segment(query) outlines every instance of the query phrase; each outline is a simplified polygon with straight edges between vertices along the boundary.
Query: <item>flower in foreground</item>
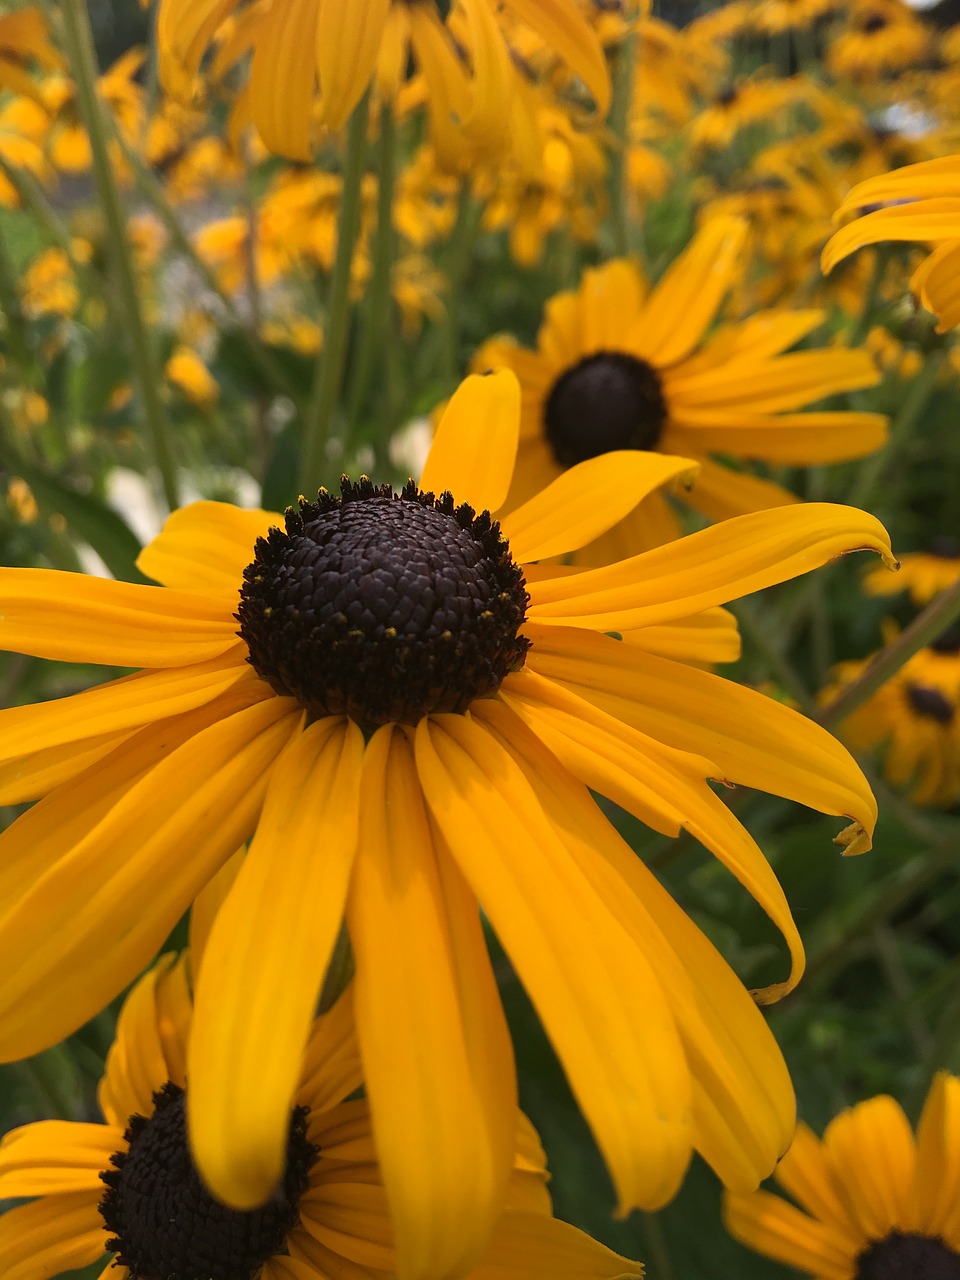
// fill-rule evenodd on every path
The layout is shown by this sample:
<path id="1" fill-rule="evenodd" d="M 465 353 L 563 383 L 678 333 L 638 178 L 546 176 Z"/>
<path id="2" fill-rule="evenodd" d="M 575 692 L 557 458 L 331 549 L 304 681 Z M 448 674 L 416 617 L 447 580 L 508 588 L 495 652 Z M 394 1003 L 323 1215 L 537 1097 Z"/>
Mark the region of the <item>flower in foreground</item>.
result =
<path id="1" fill-rule="evenodd" d="M 724 298 L 741 273 L 746 221 L 735 217 L 712 218 L 656 285 L 649 288 L 636 261 L 620 259 L 586 271 L 579 289 L 558 294 L 548 303 L 534 352 L 502 338 L 486 342 L 475 359 L 475 368 L 510 367 L 519 375 L 523 394 L 520 450 L 508 507 L 542 488 L 571 465 L 612 450 L 635 449 L 687 456 L 700 462 L 699 474 L 684 499 L 708 518 L 719 519 L 796 501 L 788 491 L 745 470 L 736 470 L 711 456 L 807 466 L 863 456 L 880 447 L 886 438 L 886 419 L 875 413 L 835 411 L 794 412 L 829 395 L 875 385 L 881 377 L 867 351 L 842 349 L 786 351 L 824 321 L 820 310 L 768 310 L 705 335 Z M 651 494 L 588 559 L 600 564 L 679 536 L 680 528 L 661 494 Z"/>
<path id="2" fill-rule="evenodd" d="M 518 21 L 531 27 L 592 93 L 600 116 L 606 115 L 610 97 L 609 74 L 599 41 L 575 0 L 457 0 L 451 14 L 473 57 L 468 67 L 463 42 L 450 29 L 435 0 L 350 0 L 287 0 L 266 7 L 241 0 L 217 0 L 216 4 L 198 5 L 191 0 L 162 0 L 158 13 L 159 70 L 171 92 L 183 92 L 197 74 L 207 48 L 232 18 L 236 24 L 215 57 L 215 75 L 251 53 L 245 109 L 269 149 L 296 159 L 311 159 L 314 107 L 321 125 L 340 129 L 375 77 L 382 93 L 395 93 L 411 61 L 424 76 L 434 128 L 449 134 L 454 117 L 465 133 L 492 142 L 508 123 L 515 73 L 502 21 Z"/>
<path id="3" fill-rule="evenodd" d="M 384 1280 L 395 1268 L 390 1219 L 376 1159 L 368 1104 L 352 1094 L 363 1084 L 349 992 L 313 1024 L 284 1137 L 284 1170 L 277 1192 L 263 1208 L 242 1214 L 219 1204 L 202 1185 L 189 1152 L 185 1120 L 187 1045 L 192 1014 L 189 986 L 190 958 L 167 955 L 141 979 L 125 1001 L 98 1094 L 104 1124 L 45 1121 L 14 1129 L 0 1143 L 0 1198 L 37 1197 L 0 1215 L 0 1267 L 5 1280 L 50 1280 L 66 1269 L 89 1265 L 110 1254 L 100 1280 L 328 1280 L 333 1276 Z M 511 1173 L 504 1208 L 470 1280 L 510 1280 L 519 1273 L 544 1280 L 607 1280 L 643 1274 L 641 1266 L 615 1254 L 576 1229 L 552 1218 L 543 1153 L 533 1127 L 518 1111 Z"/>
<path id="4" fill-rule="evenodd" d="M 822 269 L 828 274 L 836 264 L 860 247 L 886 241 L 920 242 L 937 246 L 912 274 L 910 285 L 925 307 L 938 317 L 937 331 L 942 333 L 960 323 L 960 156 L 949 156 L 909 165 L 854 185 L 838 209 L 836 217 L 871 210 L 835 233 L 823 250 Z"/>
<path id="5" fill-rule="evenodd" d="M 705 780 L 750 784 L 854 821 L 838 839 L 853 853 L 868 847 L 876 803 L 854 760 L 827 732 L 770 699 L 686 664 L 730 655 L 729 616 L 715 606 L 863 547 L 890 554 L 883 526 L 862 511 L 820 504 L 755 513 L 604 569 L 580 572 L 529 563 L 575 551 L 624 516 L 644 494 L 690 469 L 687 460 L 636 452 L 610 453 L 578 465 L 498 523 L 518 444 L 519 388 L 511 372 L 468 379 L 450 401 L 420 479 L 396 495 L 363 479 L 280 516 L 204 502 L 177 511 L 138 561 L 157 588 L 46 570 L 0 570 L 0 647 L 48 658 L 144 669 L 80 695 L 0 715 L 0 802 L 44 797 L 0 838 L 0 1054 L 15 1059 L 57 1041 L 103 1006 L 153 957 L 174 924 L 235 848 L 252 835 L 249 855 L 215 922 L 200 979 L 190 1053 L 191 1129 L 197 1161 L 214 1192 L 237 1209 L 262 1204 L 280 1177 L 288 1115 L 319 990 L 344 917 L 355 957 L 355 1002 L 366 1085 L 403 1276 L 443 1276 L 474 1262 L 502 1205 L 512 1157 L 516 1087 L 509 1036 L 480 926 L 480 903 L 534 1003 L 610 1167 L 621 1207 L 661 1205 L 674 1194 L 695 1146 L 731 1186 L 752 1187 L 769 1171 L 793 1129 L 793 1092 L 773 1038 L 743 986 L 606 821 L 587 789 L 607 795 L 663 835 L 691 831 L 748 887 L 789 941 L 791 979 L 764 993 L 771 999 L 800 977 L 803 951 L 782 890 L 763 854 Z"/>
<path id="6" fill-rule="evenodd" d="M 960 1079 L 939 1072 L 930 1090 L 914 1137 L 904 1112 L 892 1097 L 880 1095 L 844 1111 L 829 1124 L 821 1140 L 801 1123 L 790 1149 L 777 1168 L 776 1179 L 799 1207 L 766 1191 L 725 1197 L 725 1218 L 728 1231 L 746 1245 L 817 1280 L 956 1280 L 960 1275 Z"/>

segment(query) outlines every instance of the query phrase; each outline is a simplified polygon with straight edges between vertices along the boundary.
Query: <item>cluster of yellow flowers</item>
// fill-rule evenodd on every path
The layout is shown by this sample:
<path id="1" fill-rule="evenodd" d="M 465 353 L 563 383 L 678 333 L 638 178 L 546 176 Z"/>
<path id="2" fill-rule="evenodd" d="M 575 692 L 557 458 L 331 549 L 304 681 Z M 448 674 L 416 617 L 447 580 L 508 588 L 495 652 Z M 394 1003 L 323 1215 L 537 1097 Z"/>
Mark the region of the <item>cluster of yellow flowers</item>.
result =
<path id="1" fill-rule="evenodd" d="M 960 365 L 950 346 L 960 309 L 960 27 L 942 38 L 902 0 L 732 0 L 678 26 L 625 0 L 158 0 L 148 49 L 128 49 L 99 77 L 85 0 L 0 15 L 0 224 L 32 231 L 0 252 L 0 443 L 11 550 L 0 569 L 0 652 L 106 670 L 106 683 L 28 689 L 0 713 L 0 804 L 16 810 L 0 841 L 0 1060 L 24 1060 L 66 1039 L 128 989 L 98 1092 L 103 1124 L 63 1117 L 15 1127 L 0 1144 L 0 1197 L 26 1200 L 0 1215 L 0 1271 L 6 1280 L 41 1280 L 96 1263 L 121 1280 L 617 1280 L 643 1268 L 552 1215 L 544 1150 L 519 1101 L 521 1086 L 488 930 L 528 994 L 610 1173 L 620 1213 L 658 1210 L 676 1195 L 697 1152 L 723 1184 L 731 1233 L 822 1280 L 956 1280 L 960 1273 L 960 1082 L 939 1074 L 914 1136 L 890 1097 L 842 1113 L 819 1142 L 801 1125 L 785 1057 L 760 1009 L 793 991 L 805 969 L 804 943 L 773 865 L 715 785 L 752 788 L 832 816 L 843 854 L 869 851 L 878 814 L 872 786 L 851 752 L 882 751 L 887 779 L 919 805 L 954 806 L 960 794 L 960 547 L 945 498 L 935 541 L 897 559 L 872 506 L 886 459 Z M 887 622 L 880 655 L 843 661 L 815 687 L 772 697 L 713 669 L 742 657 L 733 601 L 861 550 L 880 554 L 863 600 L 909 590 L 917 619 Z M 785 939 L 789 971 L 752 993 L 621 833 L 614 808 L 661 837 L 696 839 L 740 882 Z M 129 469 L 159 479 L 167 510 L 142 539 L 100 498 Z M 773 1171 L 805 1213 L 756 1188 Z M 101 573 L 77 572 L 76 543 L 99 552 Z M 245 502 L 228 489 L 237 471 L 254 485 Z"/>

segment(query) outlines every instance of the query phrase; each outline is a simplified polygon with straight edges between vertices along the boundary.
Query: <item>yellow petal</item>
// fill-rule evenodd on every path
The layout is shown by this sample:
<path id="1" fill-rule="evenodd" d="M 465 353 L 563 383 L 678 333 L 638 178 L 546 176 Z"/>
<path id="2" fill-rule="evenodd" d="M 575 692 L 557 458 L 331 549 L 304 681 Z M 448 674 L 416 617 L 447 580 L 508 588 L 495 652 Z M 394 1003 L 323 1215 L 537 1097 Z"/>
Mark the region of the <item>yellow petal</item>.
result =
<path id="1" fill-rule="evenodd" d="M 753 512 L 794 504 L 801 500 L 796 495 L 776 484 L 746 471 L 738 470 L 703 458 L 694 484 L 684 496 L 686 503 L 695 510 L 717 522 Z"/>
<path id="2" fill-rule="evenodd" d="M 237 5 L 237 0 L 168 0 L 157 8 L 157 34 L 160 56 L 159 68 L 163 81 L 169 92 L 176 93 L 182 86 L 184 73 L 191 78 L 198 69 L 205 50 L 217 28 Z"/>
<path id="3" fill-rule="evenodd" d="M 513 1158 L 516 1100 L 511 1047 L 474 900 L 451 861 L 436 846 L 418 783 L 411 744 L 399 729 L 385 725 L 367 746 L 361 814 L 361 841 L 347 916 L 356 960 L 355 995 L 357 1023 L 378 1152 L 396 1234 L 398 1273 L 403 1279 L 440 1278 L 474 1264 L 504 1201 Z"/>
<path id="4" fill-rule="evenodd" d="M 123 1129 L 101 1124 L 76 1123 L 71 1121 L 50 1120 L 28 1125 L 7 1132 L 0 1144 L 0 1196 L 11 1198 L 42 1196 L 54 1193 L 93 1191 L 102 1196 L 104 1187 L 99 1172 L 109 1168 L 111 1155 L 124 1148 Z"/>
<path id="5" fill-rule="evenodd" d="M 838 262 L 863 246 L 883 241 L 917 241 L 937 243 L 957 239 L 960 222 L 960 197 L 927 199 L 877 210 L 857 219 L 839 230 L 828 240 L 821 257 L 821 270 L 827 275 Z"/>
<path id="6" fill-rule="evenodd" d="M 607 637 L 569 630 L 553 638 L 548 627 L 529 631 L 534 644 L 527 659 L 530 668 L 558 682 L 628 724 L 677 749 L 705 755 L 718 766 L 727 780 L 783 796 L 823 812 L 849 817 L 871 833 L 876 819 L 876 802 L 860 769 L 847 750 L 825 729 L 783 704 L 722 677 L 645 653 Z"/>
<path id="7" fill-rule="evenodd" d="M 362 1070 L 359 1046 L 356 1036 L 352 985 L 348 987 L 329 1011 L 314 1022 L 304 1057 L 303 1074 L 298 1094 L 310 1107 L 312 1112 L 323 1112 L 335 1106 L 357 1090 L 362 1083 Z"/>
<path id="8" fill-rule="evenodd" d="M 0 1216 L 0 1272 L 6 1280 L 36 1280 L 87 1266 L 98 1260 L 105 1251 L 109 1235 L 97 1208 L 102 1192 L 102 1185 L 99 1190 L 47 1196 L 28 1204 L 11 1209 Z"/>
<path id="9" fill-rule="evenodd" d="M 159 667 L 189 665 L 215 658 L 236 643 L 236 622 L 217 601 L 179 591 L 90 577 L 81 574 L 43 569 L 0 569 L 0 649 L 56 660 L 125 667 Z"/>
<path id="10" fill-rule="evenodd" d="M 612 566 L 530 583 L 530 620 L 575 624 L 601 631 L 630 630 L 694 613 L 789 579 L 820 566 L 837 556 L 856 550 L 875 550 L 891 565 L 895 564 L 886 531 L 876 518 L 853 508 L 821 503 L 808 503 L 740 516 Z"/>
<path id="11" fill-rule="evenodd" d="M 505 501 L 513 471 L 519 436 L 520 390 L 516 376 L 511 370 L 500 370 L 484 375 L 471 375 L 462 382 L 447 405 L 426 461 L 420 483 L 421 489 L 438 493 L 449 490 L 457 503 L 467 502 L 478 511 L 496 512 Z"/>
<path id="12" fill-rule="evenodd" d="M 718 607 L 675 622 L 624 633 L 623 642 L 636 645 L 645 651 L 681 662 L 705 666 L 736 661 L 742 652 L 736 617 L 728 610 Z"/>
<path id="13" fill-rule="evenodd" d="M 564 844 L 563 830 L 546 817 L 529 780 L 505 747 L 472 717 L 449 715 L 422 720 L 417 729 L 417 763 L 428 804 L 534 1003 L 612 1172 L 622 1212 L 636 1205 L 658 1207 L 674 1194 L 690 1156 L 690 1083 L 673 1019 L 657 978 L 636 941 L 615 920 Z"/>
<path id="14" fill-rule="evenodd" d="M 787 465 L 809 465 L 841 461 L 864 456 L 886 444 L 888 419 L 882 414 L 843 411 L 768 415 L 736 411 L 721 411 L 694 421 L 675 423 L 669 431 L 671 448 L 688 448 L 694 452 L 711 451 Z"/>
<path id="15" fill-rule="evenodd" d="M 36 879 L 25 884 L 0 921 L 0 958 L 5 976 L 0 999 L 0 1052 L 7 1060 L 31 1054 L 58 1041 L 102 1008 L 149 960 L 206 880 L 253 830 L 270 769 L 294 727 L 288 700 L 275 698 L 244 710 L 198 733 L 162 759 L 71 845 L 61 844 L 62 857 Z M 117 902 L 123 902 L 125 929 L 117 930 Z"/>
<path id="16" fill-rule="evenodd" d="M 759 1253 L 823 1280 L 851 1280 L 853 1259 L 845 1242 L 828 1226 L 809 1217 L 778 1197 L 762 1190 L 749 1195 L 730 1194 L 724 1197 L 724 1223 L 731 1235 Z"/>
<path id="17" fill-rule="evenodd" d="M 316 58 L 321 96 L 321 118 L 329 128 L 339 130 L 363 95 L 373 76 L 388 14 L 391 6 L 390 0 L 365 0 L 361 3 L 344 4 L 336 0 L 320 0 L 316 38 Z"/>
<path id="18" fill-rule="evenodd" d="M 461 9 L 466 22 L 471 61 L 473 66 L 473 99 L 470 109 L 460 122 L 465 134 L 482 145 L 499 141 L 508 116 L 509 104 L 514 91 L 509 53 L 489 0 L 461 0 Z"/>
<path id="19" fill-rule="evenodd" d="M 611 528 L 654 490 L 672 481 L 694 479 L 698 466 L 688 459 L 637 450 L 617 450 L 584 461 L 565 471 L 535 496 L 503 518 L 502 525 L 515 559 L 522 562 L 562 555 L 579 549 Z"/>
<path id="20" fill-rule="evenodd" d="M 318 19 L 317 0 L 284 0 L 283 5 L 274 5 L 264 16 L 255 46 L 249 81 L 250 104 L 257 129 L 267 149 L 293 159 L 309 161 L 312 155 L 311 128 L 317 77 L 317 35 Z"/>
<path id="21" fill-rule="evenodd" d="M 831 395 L 877 385 L 882 376 L 875 362 L 865 350 L 812 350 L 788 353 L 758 365 L 732 363 L 722 368 L 688 376 L 685 370 L 679 370 L 670 378 L 666 393 L 680 423 L 694 421 L 697 412 L 712 414 L 727 408 L 736 413 L 773 413 L 802 407 Z"/>
<path id="22" fill-rule="evenodd" d="M 918 294 L 924 306 L 938 317 L 937 333 L 942 333 L 960 323 L 960 286 L 958 282 L 960 258 L 960 239 L 941 244 L 917 269 L 911 278 L 910 285 L 914 293 Z"/>
<path id="23" fill-rule="evenodd" d="M 77 776 L 120 745 L 128 735 L 112 733 L 84 740 L 82 747 L 73 742 L 35 752 L 30 751 L 0 766 L 0 805 L 13 805 L 37 799 Z"/>
<path id="24" fill-rule="evenodd" d="M 273 770 L 256 833 L 233 886 L 212 927 L 197 982 L 194 1023 L 188 1055 L 188 1128 L 196 1165 L 215 1196 L 235 1210 L 250 1210 L 268 1201 L 283 1173 L 290 1114 L 323 977 L 339 929 L 357 840 L 360 768 L 364 742 L 359 728 L 346 719 L 325 718 L 294 737 Z"/>
<path id="25" fill-rule="evenodd" d="M 857 184 L 848 192 L 837 211 L 836 218 L 874 203 L 899 200 L 917 201 L 924 198 L 940 196 L 960 197 L 960 167 L 956 156 L 946 156 L 901 167 L 887 173 L 877 175 Z"/>
<path id="26" fill-rule="evenodd" d="M 895 1229 L 911 1231 L 911 1195 L 915 1158 L 913 1133 L 901 1107 L 894 1099 L 881 1094 L 841 1113 L 829 1124 L 823 1136 L 822 1145 L 838 1193 L 847 1206 L 853 1220 L 868 1238 L 881 1239 Z"/>
<path id="27" fill-rule="evenodd" d="M 144 574 L 165 587 L 228 598 L 232 612 L 243 578 L 243 569 L 253 561 L 256 540 L 267 535 L 271 527 L 283 526 L 283 518 L 278 514 L 262 510 L 247 510 L 224 502 L 202 501 L 178 509 L 167 518 L 160 533 L 142 550 L 137 560 L 137 566 Z"/>
<path id="28" fill-rule="evenodd" d="M 807 1125 L 799 1123 L 791 1145 L 775 1171 L 776 1180 L 803 1209 L 828 1226 L 846 1243 L 852 1257 L 858 1252 L 863 1235 L 851 1220 L 849 1213 L 838 1195 L 832 1176 L 832 1172 L 819 1139 Z"/>
<path id="29" fill-rule="evenodd" d="M 609 72 L 603 50 L 595 32 L 586 19 L 566 0 L 506 0 L 506 6 L 518 19 L 538 32 L 549 49 L 555 52 L 586 85 L 594 99 L 598 116 L 605 117 L 610 105 L 611 89 Z"/>
<path id="30" fill-rule="evenodd" d="M 470 1273 L 470 1280 L 618 1280 L 622 1277 L 643 1275 L 642 1265 L 618 1255 L 576 1228 L 551 1217 L 516 1212 L 503 1215 L 497 1223 L 481 1263 Z"/>
<path id="31" fill-rule="evenodd" d="M 916 1231 L 932 1235 L 942 1235 L 953 1243 L 960 1218 L 960 1079 L 943 1072 L 938 1072 L 930 1089 L 917 1129 L 915 1174 L 912 1201 L 912 1220 Z"/>

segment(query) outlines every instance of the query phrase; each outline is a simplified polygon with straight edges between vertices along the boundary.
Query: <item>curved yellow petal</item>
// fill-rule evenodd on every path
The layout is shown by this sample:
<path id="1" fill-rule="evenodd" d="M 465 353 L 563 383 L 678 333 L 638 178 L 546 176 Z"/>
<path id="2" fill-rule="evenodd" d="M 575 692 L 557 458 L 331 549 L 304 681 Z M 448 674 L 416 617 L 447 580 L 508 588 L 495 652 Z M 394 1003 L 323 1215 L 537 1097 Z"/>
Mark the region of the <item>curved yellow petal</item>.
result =
<path id="1" fill-rule="evenodd" d="M 821 268 L 824 274 L 829 274 L 837 263 L 861 247 L 883 241 L 917 241 L 937 243 L 957 239 L 960 222 L 960 197 L 929 199 L 880 209 L 859 218 L 839 230 L 827 241 L 821 256 Z"/>
<path id="2" fill-rule="evenodd" d="M 912 1200 L 912 1219 L 915 1230 L 933 1235 L 941 1235 L 948 1239 L 955 1234 L 960 1223 L 960 1079 L 945 1072 L 938 1072 L 929 1091 L 917 1129 L 916 1144 L 916 1159 Z"/>
<path id="3" fill-rule="evenodd" d="M 941 196 L 960 198 L 960 164 L 957 156 L 952 155 L 912 164 L 866 179 L 850 189 L 835 214 L 836 218 L 875 203 L 899 200 L 917 201 L 925 198 Z"/>
<path id="4" fill-rule="evenodd" d="M 763 1191 L 746 1195 L 728 1194 L 723 1201 L 724 1223 L 731 1235 L 760 1254 L 815 1276 L 820 1280 L 850 1280 L 855 1255 L 851 1256 L 846 1241 L 828 1226 L 809 1217 L 779 1197 Z"/>
<path id="5" fill-rule="evenodd" d="M 837 556 L 857 550 L 875 550 L 891 565 L 895 566 L 886 529 L 873 516 L 853 508 L 823 503 L 807 503 L 744 515 L 608 567 L 531 582 L 530 620 L 577 625 L 600 631 L 623 631 L 690 615 L 810 571 Z"/>
<path id="6" fill-rule="evenodd" d="M 128 734 L 109 733 L 84 740 L 82 745 L 72 742 L 36 751 L 27 752 L 0 766 L 0 805 L 14 805 L 39 798 L 68 782 L 107 755 L 124 741 Z"/>
<path id="7" fill-rule="evenodd" d="M 236 643 L 236 622 L 220 603 L 196 594 L 91 577 L 82 574 L 44 569 L 0 569 L 0 649 L 55 660 L 125 667 L 159 667 L 191 665 L 215 658 Z"/>
<path id="8" fill-rule="evenodd" d="M 457 503 L 467 502 L 478 511 L 496 512 L 505 501 L 512 476 L 519 438 L 520 395 L 519 382 L 512 370 L 500 370 L 482 375 L 471 375 L 461 383 L 446 407 L 423 470 L 419 487 L 439 494 L 449 489 Z"/>
<path id="9" fill-rule="evenodd" d="M 895 1229 L 913 1230 L 911 1194 L 915 1162 L 914 1136 L 903 1110 L 893 1098 L 881 1095 L 858 1104 L 835 1117 L 824 1132 L 822 1146 L 837 1192 L 849 1210 L 852 1219 L 868 1238 L 881 1239 Z"/>
<path id="10" fill-rule="evenodd" d="M 315 1020 L 304 1056 L 303 1073 L 297 1096 L 315 1113 L 327 1111 L 361 1087 L 362 1069 L 359 1044 L 357 1040 L 352 985 L 348 987 L 329 1011 Z"/>
<path id="11" fill-rule="evenodd" d="M 888 439 L 888 418 L 880 413 L 838 411 L 767 415 L 727 410 L 695 420 L 674 423 L 669 430 L 670 448 L 689 448 L 692 452 L 711 451 L 787 465 L 807 465 L 836 462 L 864 456 L 882 447 Z"/>
<path id="12" fill-rule="evenodd" d="M 681 423 L 694 420 L 697 411 L 712 414 L 727 408 L 736 413 L 772 413 L 799 408 L 839 393 L 877 385 L 883 379 L 878 366 L 865 350 L 813 350 L 788 353 L 757 365 L 741 365 L 734 361 L 725 367 L 689 375 L 681 369 L 666 383 L 667 398 Z"/>
<path id="13" fill-rule="evenodd" d="M 943 333 L 960 323 L 960 286 L 958 279 L 960 272 L 960 239 L 940 244 L 917 269 L 911 278 L 910 285 L 914 293 L 918 294 L 924 306 L 938 317 L 937 333 Z"/>
<path id="14" fill-rule="evenodd" d="M 653 1208 L 666 1202 L 677 1189 L 690 1155 L 690 1085 L 673 1017 L 658 979 L 637 943 L 611 914 L 564 844 L 564 830 L 545 815 L 530 781 L 504 745 L 471 716 L 446 715 L 422 720 L 416 729 L 417 764 L 428 805 L 520 976 L 558 1053 L 573 1090 L 611 1169 L 622 1212 L 636 1205 Z"/>
<path id="15" fill-rule="evenodd" d="M 316 63 L 319 75 L 321 119 L 331 129 L 340 129 L 363 95 L 373 76 L 391 4 L 390 0 L 365 0 L 361 3 L 344 4 L 341 0 L 320 0 L 316 38 Z"/>
<path id="16" fill-rule="evenodd" d="M 283 1173 L 290 1114 L 325 970 L 340 928 L 358 836 L 360 774 L 364 740 L 358 726 L 345 719 L 324 718 L 292 738 L 272 772 L 256 833 L 228 896 L 213 924 L 196 985 L 194 1022 L 188 1053 L 188 1131 L 197 1167 L 216 1197 L 234 1209 L 248 1211 L 268 1201 Z"/>
<path id="17" fill-rule="evenodd" d="M 167 518 L 160 533 L 142 550 L 137 560 L 137 567 L 148 577 L 168 588 L 224 596 L 234 601 L 243 581 L 243 569 L 253 561 L 257 538 L 266 537 L 271 527 L 283 527 L 283 516 L 260 509 L 247 510 L 225 502 L 200 501 L 178 509 Z"/>
<path id="18" fill-rule="evenodd" d="M 680 662 L 706 666 L 736 661 L 741 656 L 741 641 L 736 617 L 723 607 L 717 607 L 684 619 L 679 619 L 672 623 L 648 627 L 623 634 L 623 640 L 644 650 Z"/>
<path id="19" fill-rule="evenodd" d="M 794 494 L 777 484 L 746 471 L 740 470 L 703 458 L 694 483 L 684 496 L 686 504 L 710 519 L 717 522 L 753 512 L 797 503 L 801 500 Z"/>
<path id="20" fill-rule="evenodd" d="M 671 481 L 693 480 L 698 465 L 688 459 L 637 450 L 617 450 L 589 459 L 565 471 L 527 502 L 504 516 L 501 523 L 515 559 L 521 562 L 538 560 L 578 550 L 605 532 L 625 516 L 650 493 Z"/>
<path id="21" fill-rule="evenodd" d="M 538 32 L 548 47 L 555 52 L 584 83 L 593 97 L 598 115 L 603 119 L 609 110 L 611 95 L 610 75 L 603 49 L 595 32 L 583 15 L 566 0 L 506 0 L 506 6 L 520 20 Z"/>
<path id="22" fill-rule="evenodd" d="M 508 105 L 515 90 L 512 81 L 513 72 L 508 49 L 489 0 L 462 0 L 460 5 L 469 35 L 470 58 L 473 68 L 471 107 L 459 123 L 467 136 L 483 145 L 500 140 L 508 115 Z"/>
<path id="23" fill-rule="evenodd" d="M 283 5 L 273 5 L 261 23 L 254 49 L 249 80 L 249 101 L 256 127 L 264 143 L 269 150 L 296 160 L 309 161 L 312 156 L 311 129 L 317 82 L 317 33 L 318 21 L 317 0 L 284 0 Z"/>
<path id="24" fill-rule="evenodd" d="M 108 1125 L 56 1120 L 49 1120 L 23 1126 L 8 1132 L 0 1143 L 0 1196 L 7 1198 L 43 1196 L 54 1193 L 94 1191 L 102 1197 L 104 1187 L 99 1172 L 109 1168 L 111 1155 L 123 1148 L 123 1129 Z"/>
<path id="25" fill-rule="evenodd" d="M 449 857 L 437 843 L 422 799 L 411 742 L 401 729 L 385 725 L 367 745 L 361 809 L 361 841 L 348 906 L 348 923 L 355 956 L 354 999 L 375 1138 L 396 1235 L 398 1274 L 405 1280 L 438 1280 L 475 1263 L 503 1204 L 512 1165 L 516 1124 L 516 1098 L 511 1046 L 481 930 L 477 905 Z"/>
<path id="26" fill-rule="evenodd" d="M 804 1210 L 828 1226 L 847 1243 L 852 1256 L 857 1253 L 862 1235 L 839 1196 L 821 1141 L 802 1121 L 798 1125 L 789 1149 L 778 1165 L 775 1175 L 777 1181 Z"/>
<path id="27" fill-rule="evenodd" d="M 642 1265 L 618 1255 L 585 1233 L 555 1218 L 526 1213 L 511 1212 L 503 1215 L 496 1224 L 484 1256 L 470 1275 L 470 1280 L 620 1280 L 625 1277 L 639 1277 L 643 1275 Z"/>
<path id="28" fill-rule="evenodd" d="M 847 816 L 871 834 L 878 810 L 870 787 L 852 756 L 826 729 L 773 699 L 724 678 L 622 644 L 613 639 L 570 629 L 553 636 L 549 627 L 529 631 L 533 642 L 526 665 L 657 740 L 684 751 L 704 754 L 718 766 L 727 780 L 789 798 L 825 813 Z"/>
<path id="29" fill-rule="evenodd" d="M 105 1251 L 109 1235 L 97 1208 L 102 1192 L 102 1184 L 99 1190 L 50 1195 L 0 1214 L 0 1272 L 6 1280 L 34 1280 L 87 1266 L 98 1260 Z"/>

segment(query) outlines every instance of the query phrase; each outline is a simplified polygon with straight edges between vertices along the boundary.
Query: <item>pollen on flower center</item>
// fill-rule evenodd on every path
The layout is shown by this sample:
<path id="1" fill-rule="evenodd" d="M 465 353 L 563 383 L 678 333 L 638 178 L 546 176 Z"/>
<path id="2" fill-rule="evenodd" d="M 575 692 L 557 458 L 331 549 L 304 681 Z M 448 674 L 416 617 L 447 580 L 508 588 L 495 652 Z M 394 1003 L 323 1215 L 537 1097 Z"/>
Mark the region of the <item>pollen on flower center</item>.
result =
<path id="1" fill-rule="evenodd" d="M 132 1116 L 124 1136 L 129 1148 L 112 1156 L 113 1168 L 100 1175 L 107 1188 L 99 1207 L 105 1226 L 112 1234 L 106 1245 L 135 1280 L 251 1280 L 269 1258 L 286 1251 L 286 1237 L 299 1220 L 298 1202 L 309 1185 L 309 1172 L 319 1153 L 306 1137 L 306 1108 L 297 1108 L 292 1117 L 288 1136 L 285 1178 L 273 1198 L 260 1209 L 248 1212 L 234 1211 L 217 1202 L 204 1187 L 193 1164 L 187 1143 L 184 1090 L 169 1082 L 153 1095 L 154 1111 L 150 1117 Z"/>
<path id="2" fill-rule="evenodd" d="M 428 713 L 465 712 L 475 699 L 494 695 L 507 674 L 522 666 L 529 642 L 519 634 L 528 600 L 523 577 L 496 522 L 465 504 L 457 506 L 450 494 L 423 493 L 410 481 L 399 494 L 363 478 L 355 485 L 344 476 L 339 500 L 321 490 L 317 500 L 287 511 L 284 527 L 257 541 L 255 560 L 246 568 L 237 618 L 255 671 L 279 693 L 295 697 L 313 717 L 345 714 L 366 730 L 390 722 L 414 724 Z"/>
<path id="3" fill-rule="evenodd" d="M 960 1280 L 960 1256 L 939 1238 L 913 1233 L 892 1232 L 888 1237 L 870 1244 L 856 1259 L 856 1270 L 854 1280 Z"/>
<path id="4" fill-rule="evenodd" d="M 656 449 L 668 414 L 660 378 L 655 369 L 647 362 L 622 352 L 601 352 L 585 358 L 564 373 L 552 387 L 544 406 L 544 430 L 557 462 L 567 467 L 610 451 L 624 449 Z"/>
<path id="5" fill-rule="evenodd" d="M 930 686 L 914 682 L 907 685 L 907 696 L 912 710 L 919 717 L 932 720 L 943 725 L 950 724 L 954 718 L 955 708 L 942 692 Z"/>

